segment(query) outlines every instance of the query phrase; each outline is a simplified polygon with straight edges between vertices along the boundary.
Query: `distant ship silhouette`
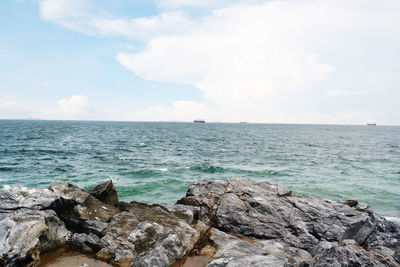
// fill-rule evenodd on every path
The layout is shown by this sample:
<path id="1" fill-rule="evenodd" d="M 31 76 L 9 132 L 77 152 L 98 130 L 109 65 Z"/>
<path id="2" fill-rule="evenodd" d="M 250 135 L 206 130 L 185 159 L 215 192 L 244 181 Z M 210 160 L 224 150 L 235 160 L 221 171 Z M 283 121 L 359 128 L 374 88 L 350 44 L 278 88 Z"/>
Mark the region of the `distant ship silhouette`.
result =
<path id="1" fill-rule="evenodd" d="M 196 119 L 192 122 L 197 123 L 205 123 L 205 120 L 203 119 Z"/>
<path id="2" fill-rule="evenodd" d="M 367 126 L 376 126 L 376 123 L 367 123 Z"/>

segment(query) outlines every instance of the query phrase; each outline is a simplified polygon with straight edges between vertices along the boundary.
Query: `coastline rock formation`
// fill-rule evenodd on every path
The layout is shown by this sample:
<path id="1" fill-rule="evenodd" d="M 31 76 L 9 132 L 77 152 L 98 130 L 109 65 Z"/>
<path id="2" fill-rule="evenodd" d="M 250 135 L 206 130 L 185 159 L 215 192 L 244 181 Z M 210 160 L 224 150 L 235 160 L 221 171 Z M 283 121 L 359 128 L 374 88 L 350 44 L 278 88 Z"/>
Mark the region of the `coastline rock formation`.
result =
<path id="1" fill-rule="evenodd" d="M 323 199 L 318 197 L 293 195 L 287 187 L 277 184 L 238 179 L 219 180 L 194 182 L 189 188 L 186 195 L 175 204 L 167 206 L 120 202 L 111 181 L 104 182 L 86 191 L 70 183 L 54 183 L 47 189 L 28 188 L 21 186 L 4 186 L 0 191 L 0 266 L 40 266 L 40 254 L 65 246 L 70 246 L 83 252 L 93 254 L 98 259 L 116 266 L 183 266 L 186 258 L 201 255 L 206 256 L 207 262 L 203 264 L 208 267 L 259 266 L 400 266 L 400 226 L 381 217 L 365 204 L 352 200 L 341 202 Z"/>

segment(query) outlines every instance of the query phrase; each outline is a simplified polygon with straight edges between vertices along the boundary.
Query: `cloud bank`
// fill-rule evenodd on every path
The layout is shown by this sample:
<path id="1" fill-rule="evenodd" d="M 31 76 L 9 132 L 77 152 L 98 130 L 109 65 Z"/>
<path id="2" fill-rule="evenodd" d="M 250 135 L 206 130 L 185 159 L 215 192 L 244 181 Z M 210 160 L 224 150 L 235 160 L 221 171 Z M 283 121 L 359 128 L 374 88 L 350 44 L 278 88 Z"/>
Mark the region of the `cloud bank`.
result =
<path id="1" fill-rule="evenodd" d="M 372 63 L 365 64 L 363 57 L 373 53 L 384 53 L 385 43 L 400 44 L 400 19 L 395 10 L 399 10 L 400 2 L 391 0 L 382 2 L 357 0 L 262 1 L 191 1 L 170 0 L 157 2 L 161 13 L 150 17 L 129 18 L 116 16 L 94 6 L 94 2 L 87 0 L 40 0 L 39 5 L 42 18 L 77 31 L 102 36 L 121 36 L 127 39 L 141 42 L 143 49 L 133 53 L 119 52 L 116 58 L 121 65 L 129 69 L 136 75 L 147 80 L 191 85 L 202 92 L 203 99 L 192 101 L 180 99 L 168 106 L 154 106 L 137 112 L 131 119 L 162 120 L 191 120 L 196 117 L 206 117 L 215 120 L 233 121 L 246 120 L 261 122 L 342 122 L 359 123 L 368 111 L 359 109 L 325 111 L 315 103 L 316 96 L 331 98 L 359 96 L 382 85 L 381 81 L 368 77 L 359 78 L 360 73 L 375 72 L 374 77 L 395 76 L 394 69 L 375 69 L 382 58 L 371 56 Z M 396 78 L 386 85 L 392 87 L 400 80 Z M 200 13 L 193 15 L 194 9 L 202 9 Z M 355 89 L 342 89 L 355 85 L 360 85 Z M 330 85 L 332 78 L 340 82 L 334 82 Z"/>

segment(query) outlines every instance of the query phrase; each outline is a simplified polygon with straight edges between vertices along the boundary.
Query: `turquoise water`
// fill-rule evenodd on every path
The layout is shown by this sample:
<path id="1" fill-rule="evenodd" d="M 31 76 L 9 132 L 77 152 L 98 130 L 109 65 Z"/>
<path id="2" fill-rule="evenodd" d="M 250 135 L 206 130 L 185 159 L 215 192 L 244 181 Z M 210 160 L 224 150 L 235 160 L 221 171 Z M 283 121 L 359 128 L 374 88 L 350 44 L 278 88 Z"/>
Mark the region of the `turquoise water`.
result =
<path id="1" fill-rule="evenodd" d="M 390 217 L 400 217 L 400 127 L 385 127 L 314 125 L 238 124 L 208 123 L 204 124 L 182 123 L 98 122 L 72 121 L 24 121 L 0 120 L 0 186 L 7 184 L 22 184 L 27 186 L 44 187 L 55 181 L 70 181 L 87 188 L 105 179 L 113 178 L 121 200 L 132 200 L 163 204 L 172 203 L 184 195 L 189 184 L 197 180 L 235 177 L 283 183 L 297 193 L 317 195 L 332 199 L 357 199 L 371 205 L 378 213 Z"/>

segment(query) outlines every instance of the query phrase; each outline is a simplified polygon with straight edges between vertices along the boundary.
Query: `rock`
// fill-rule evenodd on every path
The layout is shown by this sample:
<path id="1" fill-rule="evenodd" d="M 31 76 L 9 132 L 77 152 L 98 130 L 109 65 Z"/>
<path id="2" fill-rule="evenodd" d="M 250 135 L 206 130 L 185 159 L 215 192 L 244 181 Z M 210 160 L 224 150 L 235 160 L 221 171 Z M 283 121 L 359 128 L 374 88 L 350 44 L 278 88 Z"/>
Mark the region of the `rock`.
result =
<path id="1" fill-rule="evenodd" d="M 0 189 L 0 266 L 39 266 L 41 253 L 63 246 L 70 245 L 84 252 L 96 255 L 97 259 L 106 261 L 116 266 L 173 266 L 188 258 L 201 255 L 209 257 L 208 267 L 232 266 L 400 266 L 400 226 L 381 217 L 365 204 L 352 201 L 337 202 L 316 197 L 295 195 L 285 186 L 272 183 L 247 180 L 231 179 L 195 182 L 190 186 L 186 195 L 177 204 L 164 206 L 130 202 L 118 202 L 111 180 L 94 187 L 88 192 L 71 183 L 54 183 L 47 189 L 36 189 L 20 186 L 6 186 Z"/>
<path id="2" fill-rule="evenodd" d="M 11 213 L 0 221 L 0 254 L 5 266 L 37 266 L 40 260 L 39 256 L 41 252 L 48 251 L 57 248 L 66 244 L 69 239 L 71 234 L 65 227 L 64 223 L 57 217 L 55 212 L 51 210 L 40 210 L 18 209 Z"/>
<path id="3" fill-rule="evenodd" d="M 358 201 L 356 200 L 347 200 L 346 199 L 345 204 L 351 207 L 356 207 L 358 205 Z"/>
<path id="4" fill-rule="evenodd" d="M 288 246 L 288 245 L 276 240 L 268 240 L 260 241 L 253 239 L 239 239 L 239 238 L 225 233 L 216 229 L 213 229 L 210 239 L 211 244 L 216 247 L 217 253 L 213 256 L 213 260 L 207 265 L 208 267 L 221 266 L 302 266 L 302 265 L 306 266 L 310 262 L 312 257 L 308 252 Z"/>
<path id="5" fill-rule="evenodd" d="M 119 201 L 118 200 L 117 192 L 116 191 L 111 179 L 107 181 L 103 182 L 89 189 L 88 192 L 93 196 L 99 200 L 109 205 L 113 206 L 117 206 Z"/>
<path id="6" fill-rule="evenodd" d="M 177 217 L 172 213 L 165 209 L 157 205 L 149 205 L 141 203 L 133 202 L 129 205 L 125 205 L 124 210 L 113 217 L 106 230 L 106 234 L 101 238 L 100 243 L 102 248 L 97 254 L 97 258 L 106 259 L 120 266 L 160 266 L 169 266 L 175 263 L 189 251 L 191 250 L 199 235 L 198 231 L 193 228 L 185 221 Z"/>
<path id="7" fill-rule="evenodd" d="M 111 219 L 113 215 L 117 213 L 118 209 L 113 206 L 104 203 L 78 187 L 70 183 L 55 183 L 50 186 L 50 190 L 60 193 L 60 197 L 52 203 L 52 208 L 56 211 L 58 215 L 65 223 L 68 228 L 76 232 L 95 232 L 99 233 L 105 225 L 100 223 L 106 223 Z M 96 224 L 94 221 L 100 222 Z"/>
<path id="8" fill-rule="evenodd" d="M 371 257 L 377 262 L 396 264 L 396 254 L 400 239 L 400 227 L 396 224 L 376 215 L 367 207 L 363 207 L 361 203 L 354 207 L 354 202 L 346 204 L 317 197 L 292 195 L 290 191 L 275 184 L 264 182 L 259 183 L 249 180 L 227 179 L 229 180 L 202 181 L 191 184 L 185 197 L 178 201 L 179 204 L 197 206 L 206 211 L 206 216 L 199 215 L 199 219 L 207 217 L 204 222 L 228 234 L 237 235 L 258 240 L 252 245 L 270 252 L 279 252 L 280 259 L 262 256 L 257 248 L 253 254 L 257 256 L 252 264 L 273 264 L 267 261 L 274 261 L 273 265 L 280 266 L 284 264 L 320 264 L 343 264 L 352 263 L 354 259 L 364 262 Z M 250 264 L 251 250 L 244 249 L 250 245 L 241 241 L 226 241 L 225 246 L 221 246 L 214 257 L 219 259 L 211 261 L 210 266 L 237 266 L 231 264 Z M 320 253 L 332 259 L 331 263 L 321 261 Z M 356 245 L 349 243 L 349 239 L 355 240 Z M 314 262 L 311 257 L 318 257 Z M 359 249 L 360 244 L 363 248 Z"/>
<path id="9" fill-rule="evenodd" d="M 80 204 L 84 203 L 89 196 L 89 193 L 79 188 L 79 187 L 72 183 L 62 182 L 57 182 L 55 183 L 54 183 L 49 186 L 49 190 L 50 190 L 62 198 L 66 200 L 71 200 L 75 203 Z"/>
<path id="10" fill-rule="evenodd" d="M 345 240 L 339 245 L 333 245 L 329 247 L 324 249 L 314 257 L 311 266 L 400 266 L 400 264 L 394 260 L 391 256 L 387 257 L 388 252 L 380 253 L 379 251 L 373 250 L 367 251 L 362 248 L 353 240 Z"/>
<path id="11" fill-rule="evenodd" d="M 7 211 L 11 211 L 24 208 L 29 209 L 34 209 L 39 210 L 48 209 L 53 201 L 59 197 L 58 195 L 51 191 L 46 189 L 29 188 L 24 186 L 20 186 L 16 185 L 12 186 L 5 185 L 0 191 L 0 211 L 6 213 Z"/>
<path id="12" fill-rule="evenodd" d="M 100 248 L 99 242 L 100 240 L 98 236 L 92 233 L 88 235 L 86 234 L 81 234 L 75 233 L 72 237 L 72 244 L 83 252 L 90 253 L 99 251 L 101 247 Z"/>
<path id="13" fill-rule="evenodd" d="M 108 224 L 108 223 L 103 222 L 94 220 L 85 220 L 83 226 L 84 231 L 90 233 L 94 233 L 97 235 L 102 235 L 103 231 L 107 228 Z"/>
<path id="14" fill-rule="evenodd" d="M 172 205 L 167 205 L 163 207 L 169 212 L 173 214 L 177 217 L 186 221 L 188 224 L 192 224 L 198 219 L 199 215 L 200 208 L 198 207 L 188 206 L 179 204 L 176 204 Z"/>

